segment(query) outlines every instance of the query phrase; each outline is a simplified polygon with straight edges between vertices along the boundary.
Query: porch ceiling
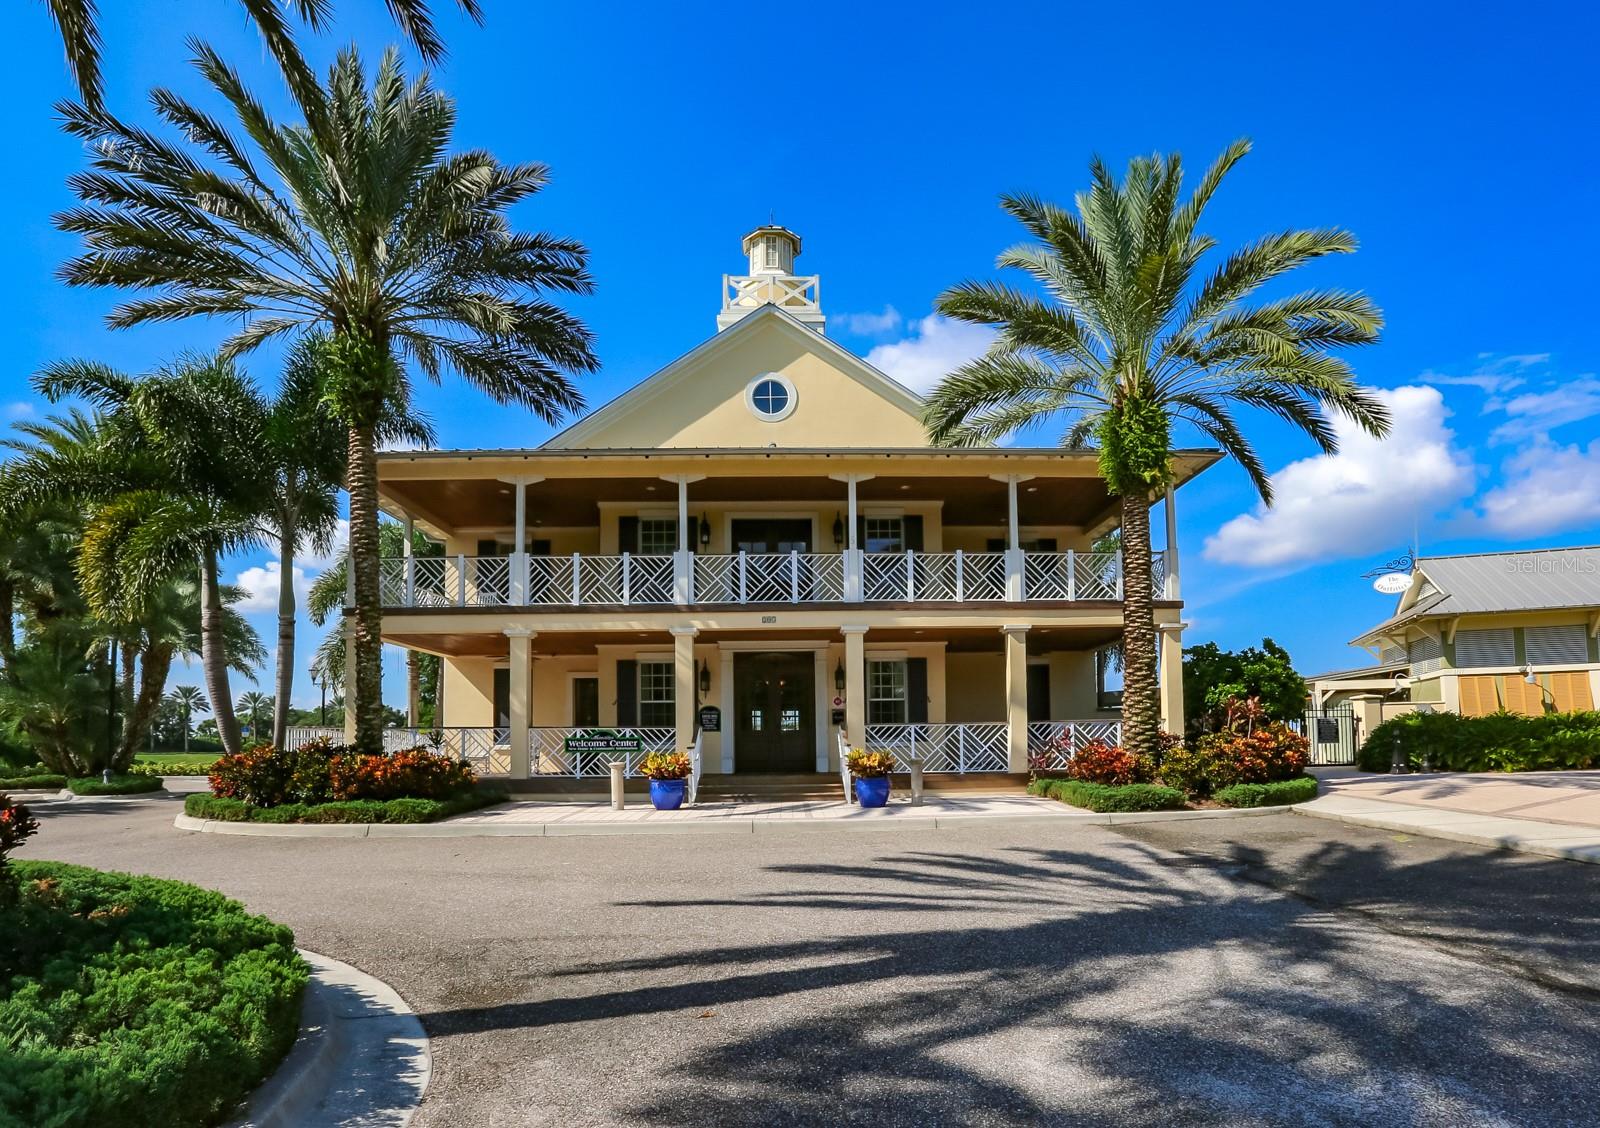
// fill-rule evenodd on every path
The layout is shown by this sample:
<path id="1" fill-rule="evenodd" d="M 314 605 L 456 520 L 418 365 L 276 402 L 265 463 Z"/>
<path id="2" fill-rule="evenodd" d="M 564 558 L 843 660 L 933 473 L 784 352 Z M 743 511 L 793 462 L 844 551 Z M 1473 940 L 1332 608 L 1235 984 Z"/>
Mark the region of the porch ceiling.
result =
<path id="1" fill-rule="evenodd" d="M 441 533 L 474 528 L 510 528 L 515 518 L 513 487 L 491 479 L 438 478 L 385 481 L 382 491 L 389 512 L 408 512 Z M 527 486 L 529 528 L 597 525 L 600 503 L 677 506 L 676 486 L 653 478 L 596 477 L 552 479 Z M 942 500 L 944 525 L 1004 526 L 1007 520 L 1007 484 L 985 478 L 885 476 L 858 484 L 858 502 L 875 505 Z M 1086 526 L 1103 518 L 1114 502 L 1098 477 L 1036 478 L 1019 488 L 1019 519 L 1022 525 Z M 719 503 L 821 502 L 843 511 L 847 502 L 845 484 L 825 477 L 773 477 L 710 478 L 688 486 L 689 508 Z"/>
<path id="2" fill-rule="evenodd" d="M 665 631 L 540 632 L 530 641 L 533 655 L 594 655 L 599 646 L 630 645 L 671 649 L 674 638 Z M 936 630 L 874 627 L 867 636 L 869 644 L 899 644 L 944 642 L 948 652 L 1002 652 L 1004 636 L 994 627 L 954 628 Z M 384 634 L 385 643 L 455 657 L 507 658 L 508 641 L 502 633 L 462 633 L 448 634 Z M 1113 627 L 1035 627 L 1028 632 L 1027 649 L 1030 654 L 1097 649 L 1115 641 L 1121 632 Z M 786 643 L 809 642 L 842 643 L 843 637 L 836 629 L 786 629 L 780 633 L 730 630 L 702 630 L 696 638 L 697 645 L 715 645 L 726 641 L 752 645 L 766 641 L 776 647 Z"/>

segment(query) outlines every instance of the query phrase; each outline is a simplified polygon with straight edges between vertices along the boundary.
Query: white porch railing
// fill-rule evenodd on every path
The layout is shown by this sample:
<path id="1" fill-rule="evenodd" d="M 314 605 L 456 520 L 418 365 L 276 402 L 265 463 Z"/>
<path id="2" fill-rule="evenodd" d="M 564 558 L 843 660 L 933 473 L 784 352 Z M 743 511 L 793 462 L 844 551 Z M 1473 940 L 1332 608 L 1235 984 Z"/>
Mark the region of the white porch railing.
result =
<path id="1" fill-rule="evenodd" d="M 383 752 L 391 753 L 421 746 L 455 759 L 468 761 L 479 775 L 505 775 L 509 773 L 509 730 L 504 728 L 478 727 L 444 727 L 440 728 L 387 728 L 382 731 Z M 315 739 L 326 739 L 336 744 L 344 744 L 344 729 L 335 727 L 291 726 L 286 731 L 285 748 L 292 751 Z"/>
<path id="2" fill-rule="evenodd" d="M 921 759 L 923 773 L 958 773 L 988 771 L 1007 772 L 1009 765 L 1008 727 L 1003 721 L 953 724 L 889 724 L 867 725 L 865 733 L 865 744 L 868 750 L 889 752 L 895 757 L 897 770 L 908 770 L 910 759 Z"/>
<path id="3" fill-rule="evenodd" d="M 836 732 L 839 768 L 845 803 L 849 805 L 854 803 L 854 798 L 851 773 L 849 767 L 848 760 L 851 749 L 843 730 L 839 728 Z"/>
<path id="4" fill-rule="evenodd" d="M 1089 742 L 1098 741 L 1113 746 L 1120 744 L 1122 722 L 1114 720 L 1062 720 L 1058 721 L 1030 722 L 1028 726 L 1028 747 L 1030 766 L 1037 770 L 1065 769 L 1069 760 Z"/>
<path id="5" fill-rule="evenodd" d="M 591 735 L 639 738 L 639 751 L 624 753 L 625 776 L 637 777 L 645 755 L 672 750 L 676 745 L 676 729 L 669 727 L 532 727 L 529 731 L 531 771 L 534 776 L 558 776 L 585 778 L 609 776 L 610 762 L 618 756 L 615 752 L 568 749 L 567 738 Z"/>
<path id="6" fill-rule="evenodd" d="M 1018 599 L 1031 602 L 1120 601 L 1123 596 L 1123 563 L 1120 553 L 1056 552 L 1001 553 L 956 551 L 944 553 L 740 553 L 732 555 L 537 555 L 386 558 L 380 562 L 380 596 L 383 606 L 425 608 L 525 606 L 656 606 L 679 604 L 821 604 L 847 602 L 1000 602 Z M 1163 598 L 1167 554 L 1160 551 L 1152 559 L 1155 597 Z"/>
<path id="7" fill-rule="evenodd" d="M 691 807 L 696 804 L 697 793 L 702 773 L 702 732 L 697 728 L 692 746 L 690 750 L 691 770 L 686 786 L 686 801 Z"/>

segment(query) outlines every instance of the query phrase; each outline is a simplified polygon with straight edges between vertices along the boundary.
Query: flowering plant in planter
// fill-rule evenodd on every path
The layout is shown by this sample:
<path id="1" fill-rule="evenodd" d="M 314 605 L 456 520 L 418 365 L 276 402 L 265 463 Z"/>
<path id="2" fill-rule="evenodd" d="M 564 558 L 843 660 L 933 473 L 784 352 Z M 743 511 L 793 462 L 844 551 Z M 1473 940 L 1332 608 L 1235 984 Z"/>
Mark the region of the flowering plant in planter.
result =
<path id="1" fill-rule="evenodd" d="M 867 751 L 860 749 L 855 749 L 848 754 L 847 765 L 852 775 L 860 779 L 884 778 L 890 775 L 894 770 L 895 762 L 891 753 L 879 751 Z"/>
<path id="2" fill-rule="evenodd" d="M 692 759 L 685 753 L 676 751 L 650 753 L 641 764 L 640 773 L 651 780 L 681 780 L 687 778 L 692 770 Z"/>

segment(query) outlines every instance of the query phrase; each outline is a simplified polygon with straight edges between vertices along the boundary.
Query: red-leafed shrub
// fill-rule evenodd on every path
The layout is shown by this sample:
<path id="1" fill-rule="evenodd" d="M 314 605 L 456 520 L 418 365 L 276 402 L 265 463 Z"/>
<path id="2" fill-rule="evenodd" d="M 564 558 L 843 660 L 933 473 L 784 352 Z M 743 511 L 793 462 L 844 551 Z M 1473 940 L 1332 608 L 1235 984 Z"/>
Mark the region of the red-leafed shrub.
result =
<path id="1" fill-rule="evenodd" d="M 331 762 L 331 788 L 335 800 L 386 800 L 400 798 L 442 799 L 468 788 L 475 782 L 475 775 L 469 764 L 419 746 L 385 755 L 348 754 L 335 756 Z"/>
<path id="2" fill-rule="evenodd" d="M 1159 773 L 1163 781 L 1200 797 L 1237 784 L 1260 784 L 1295 778 L 1303 774 L 1309 760 L 1309 742 L 1282 722 L 1266 720 L 1258 701 L 1231 699 L 1225 704 L 1226 718 L 1224 730 L 1200 737 L 1192 746 L 1171 750 L 1164 759 Z"/>
<path id="3" fill-rule="evenodd" d="M 1114 786 L 1143 782 L 1149 778 L 1147 767 L 1133 751 L 1094 740 L 1080 747 L 1067 764 L 1067 774 L 1070 778 L 1087 782 Z"/>
<path id="4" fill-rule="evenodd" d="M 15 901 L 17 889 L 15 877 L 8 866 L 8 857 L 11 851 L 19 847 L 37 831 L 39 825 L 24 805 L 15 803 L 6 795 L 0 793 L 0 905 L 9 905 Z"/>
<path id="5" fill-rule="evenodd" d="M 289 751 L 264 745 L 238 755 L 221 757 L 214 766 L 209 779 L 214 796 L 237 799 L 257 807 L 273 807 L 291 803 L 310 805 L 349 800 L 411 798 L 444 799 L 474 785 L 475 776 L 469 764 L 421 747 L 380 755 L 360 754 L 321 738 Z"/>

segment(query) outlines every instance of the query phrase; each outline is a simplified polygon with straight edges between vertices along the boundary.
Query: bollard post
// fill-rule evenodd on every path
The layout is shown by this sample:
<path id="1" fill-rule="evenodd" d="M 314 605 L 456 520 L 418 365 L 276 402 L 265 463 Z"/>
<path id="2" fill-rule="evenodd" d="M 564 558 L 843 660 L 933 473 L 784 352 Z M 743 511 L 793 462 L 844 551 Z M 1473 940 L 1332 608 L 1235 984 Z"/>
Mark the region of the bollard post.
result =
<path id="1" fill-rule="evenodd" d="M 613 810 L 623 810 L 625 806 L 624 789 L 624 779 L 625 763 L 621 761 L 611 761 L 609 765 L 610 769 L 611 799 L 611 806 Z"/>
<path id="2" fill-rule="evenodd" d="M 914 757 L 909 760 L 911 801 L 912 806 L 923 806 L 924 785 L 922 760 L 918 757 Z"/>
<path id="3" fill-rule="evenodd" d="M 1390 774 L 1406 774 L 1406 761 L 1402 745 L 1401 735 L 1396 731 L 1394 738 Z"/>

